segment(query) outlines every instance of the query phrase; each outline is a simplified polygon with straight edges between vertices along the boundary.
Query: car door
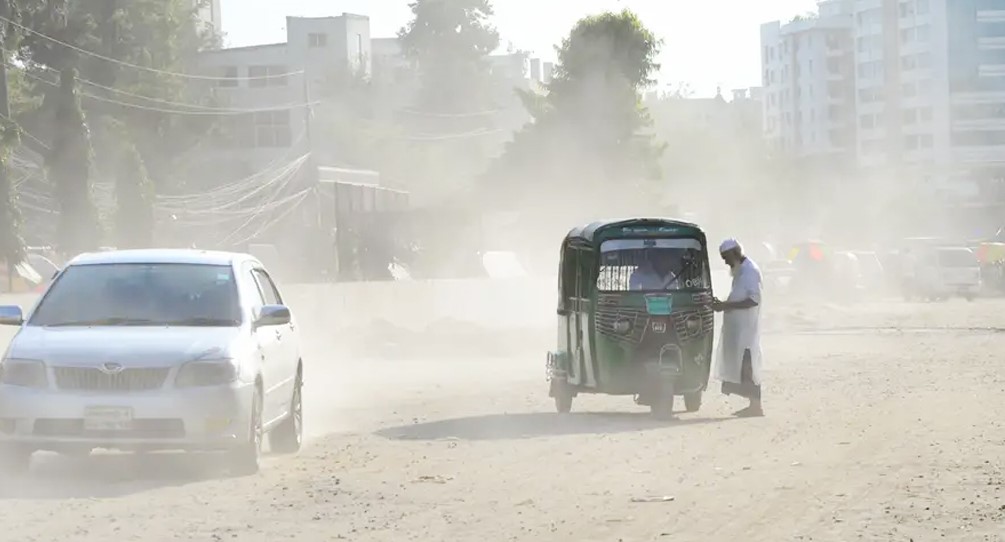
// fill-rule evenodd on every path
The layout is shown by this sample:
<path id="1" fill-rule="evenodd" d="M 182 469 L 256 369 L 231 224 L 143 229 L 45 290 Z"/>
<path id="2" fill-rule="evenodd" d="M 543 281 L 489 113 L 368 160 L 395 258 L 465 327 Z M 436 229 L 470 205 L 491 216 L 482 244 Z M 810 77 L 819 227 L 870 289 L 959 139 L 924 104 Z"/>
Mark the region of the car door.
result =
<path id="1" fill-rule="evenodd" d="M 276 342 L 275 354 L 272 359 L 267 360 L 270 366 L 268 370 L 272 378 L 273 384 L 268 392 L 276 401 L 276 416 L 280 417 L 286 414 L 290 405 L 289 399 L 292 395 L 296 368 L 299 355 L 295 331 L 295 324 L 291 317 L 290 323 L 279 326 L 271 326 L 259 330 L 266 333 L 272 333 Z M 265 303 L 269 305 L 284 305 L 283 300 L 276 285 L 267 272 L 262 267 L 254 267 L 252 271 Z"/>

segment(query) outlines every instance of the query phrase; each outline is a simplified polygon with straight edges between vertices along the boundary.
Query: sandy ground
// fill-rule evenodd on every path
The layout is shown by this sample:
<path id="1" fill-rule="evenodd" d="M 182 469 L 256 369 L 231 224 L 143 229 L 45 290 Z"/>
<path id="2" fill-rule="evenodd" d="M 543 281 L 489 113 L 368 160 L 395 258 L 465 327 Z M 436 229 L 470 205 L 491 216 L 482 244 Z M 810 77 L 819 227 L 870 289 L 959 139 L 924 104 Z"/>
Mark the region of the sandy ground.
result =
<path id="1" fill-rule="evenodd" d="M 220 540 L 486 541 L 799 540 L 1005 540 L 1005 364 L 1005 301 L 778 308 L 766 316 L 764 346 L 767 358 L 766 419 L 738 420 L 728 415 L 744 404 L 710 391 L 703 410 L 670 423 L 655 422 L 628 398 L 579 397 L 570 416 L 554 415 L 543 378 L 543 360 L 554 330 L 522 331 L 514 339 L 518 345 L 492 358 L 477 354 L 482 343 L 474 331 L 436 357 L 406 358 L 407 346 L 381 348 L 383 359 L 339 359 L 325 343 L 312 335 L 307 396 L 308 447 L 296 457 L 270 457 L 260 476 L 223 479 L 212 463 L 169 454 L 144 457 L 97 455 L 83 460 L 39 457 L 30 477 L 0 487 L 0 540 L 46 542 Z"/>

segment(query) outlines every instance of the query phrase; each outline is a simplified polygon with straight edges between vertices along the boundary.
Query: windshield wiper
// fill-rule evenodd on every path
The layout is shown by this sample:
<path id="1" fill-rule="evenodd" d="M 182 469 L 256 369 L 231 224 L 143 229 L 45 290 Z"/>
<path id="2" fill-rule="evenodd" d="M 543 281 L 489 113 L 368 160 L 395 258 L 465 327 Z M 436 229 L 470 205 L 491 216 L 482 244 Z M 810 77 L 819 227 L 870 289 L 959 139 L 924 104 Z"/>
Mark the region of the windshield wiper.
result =
<path id="1" fill-rule="evenodd" d="M 130 318 L 107 318 L 100 319 L 73 321 L 44 324 L 47 327 L 80 327 L 103 326 L 140 326 L 157 325 L 157 322 L 148 319 Z"/>
<path id="2" fill-rule="evenodd" d="M 205 327 L 227 327 L 240 325 L 238 321 L 234 319 L 202 317 L 193 317 L 191 318 L 168 321 L 161 324 L 167 326 L 182 326 Z"/>

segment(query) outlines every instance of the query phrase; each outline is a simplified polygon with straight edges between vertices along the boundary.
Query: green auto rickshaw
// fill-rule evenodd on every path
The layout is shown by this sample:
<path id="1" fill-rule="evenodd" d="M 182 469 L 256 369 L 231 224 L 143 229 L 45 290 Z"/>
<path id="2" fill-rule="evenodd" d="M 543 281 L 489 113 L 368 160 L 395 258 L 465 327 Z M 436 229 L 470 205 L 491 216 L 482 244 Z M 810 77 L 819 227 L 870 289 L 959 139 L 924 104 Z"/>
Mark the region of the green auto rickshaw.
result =
<path id="1" fill-rule="evenodd" d="M 672 417 L 675 397 L 682 396 L 688 413 L 698 410 L 708 384 L 712 358 L 714 325 L 712 285 L 705 232 L 696 224 L 667 219 L 628 219 L 597 222 L 571 230 L 561 244 L 558 286 L 558 346 L 547 357 L 547 376 L 558 413 L 570 412 L 573 400 L 579 393 L 633 395 L 637 404 L 649 406 L 653 414 L 662 419 Z"/>

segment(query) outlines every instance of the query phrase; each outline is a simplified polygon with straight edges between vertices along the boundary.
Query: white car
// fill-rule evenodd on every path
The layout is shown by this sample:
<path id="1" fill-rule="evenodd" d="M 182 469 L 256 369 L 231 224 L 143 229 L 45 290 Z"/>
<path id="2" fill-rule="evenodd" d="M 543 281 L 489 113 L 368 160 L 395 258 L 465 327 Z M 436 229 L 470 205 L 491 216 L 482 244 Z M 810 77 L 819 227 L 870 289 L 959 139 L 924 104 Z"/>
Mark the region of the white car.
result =
<path id="1" fill-rule="evenodd" d="M 0 324 L 20 326 L 0 362 L 0 463 L 10 474 L 29 469 L 32 452 L 44 450 L 77 455 L 101 448 L 127 451 L 170 450 L 227 452 L 230 469 L 242 474 L 257 473 L 264 435 L 269 434 L 273 451 L 293 454 L 301 447 L 303 367 L 295 321 L 280 292 L 261 263 L 250 255 L 189 250 L 137 250 L 84 254 L 69 262 L 26 317 L 19 307 L 0 307 Z"/>

